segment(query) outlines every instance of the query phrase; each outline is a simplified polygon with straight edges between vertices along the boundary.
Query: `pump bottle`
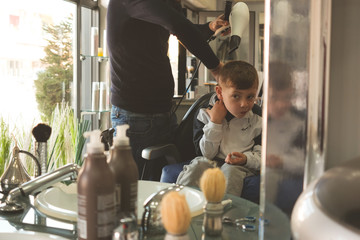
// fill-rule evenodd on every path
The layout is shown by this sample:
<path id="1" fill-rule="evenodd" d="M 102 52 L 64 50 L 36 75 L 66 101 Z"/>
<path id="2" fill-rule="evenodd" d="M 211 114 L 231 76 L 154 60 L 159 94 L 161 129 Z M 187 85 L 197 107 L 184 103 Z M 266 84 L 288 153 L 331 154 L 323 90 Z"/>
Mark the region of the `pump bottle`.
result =
<path id="1" fill-rule="evenodd" d="M 94 239 L 99 240 L 110 240 L 112 237 L 112 232 L 114 228 L 115 212 L 115 199 L 114 201 L 115 184 L 114 177 L 107 163 L 105 154 L 104 153 L 104 146 L 100 139 L 101 130 L 94 130 L 94 131 L 84 133 L 85 138 L 90 137 L 90 141 L 87 145 L 87 151 L 84 163 L 79 173 L 77 185 L 78 199 L 78 220 L 77 224 L 78 228 L 78 239 L 83 240 L 90 240 Z"/>
<path id="2" fill-rule="evenodd" d="M 113 141 L 113 145 L 110 150 L 110 155 L 108 163 L 113 174 L 115 178 L 115 189 L 116 220 L 118 224 L 120 219 L 124 214 L 134 214 L 136 217 L 137 207 L 137 197 L 138 181 L 139 177 L 138 173 L 138 169 L 133 157 L 131 148 L 129 144 L 129 139 L 126 135 L 126 131 L 130 126 L 126 124 L 124 125 L 117 126 L 117 133 Z"/>

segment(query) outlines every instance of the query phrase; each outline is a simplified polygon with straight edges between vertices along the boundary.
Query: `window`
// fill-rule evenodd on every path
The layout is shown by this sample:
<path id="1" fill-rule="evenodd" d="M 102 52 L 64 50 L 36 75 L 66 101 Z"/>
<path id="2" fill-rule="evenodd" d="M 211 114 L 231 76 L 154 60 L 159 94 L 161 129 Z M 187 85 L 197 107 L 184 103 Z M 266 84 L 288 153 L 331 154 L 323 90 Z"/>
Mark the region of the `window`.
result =
<path id="1" fill-rule="evenodd" d="M 19 24 L 19 16 L 11 15 L 9 17 L 10 22 L 10 26 L 16 28 L 18 28 Z"/>
<path id="2" fill-rule="evenodd" d="M 4 34 L 0 39 L 2 50 L 0 54 L 0 81 L 2 85 L 0 89 L 0 140 L 9 144 L 0 144 L 0 175 L 10 155 L 1 153 L 10 153 L 15 144 L 12 136 L 14 136 L 18 145 L 22 149 L 34 152 L 34 140 L 31 133 L 34 127 L 39 123 L 44 122 L 50 125 L 52 129 L 51 135 L 48 141 L 48 151 L 49 171 L 73 161 L 81 165 L 82 147 L 74 141 L 79 136 L 83 136 L 83 131 L 87 131 L 89 124 L 87 120 L 78 124 L 79 111 L 82 98 L 83 79 L 87 77 L 83 72 L 94 72 L 91 78 L 96 80 L 98 76 L 98 67 L 93 60 L 93 66 L 88 67 L 80 63 L 80 53 L 86 54 L 86 49 L 90 27 L 99 25 L 97 1 L 89 0 L 30 0 L 15 0 L 9 2 L 0 8 L 0 26 Z M 25 161 L 28 172 L 33 172 L 32 161 Z M 83 94 L 89 96 L 89 91 Z M 59 108 L 54 108 L 64 102 Z M 56 116 L 51 119 L 54 112 Z"/>
<path id="3" fill-rule="evenodd" d="M 76 5 L 73 3 L 61 0 L 34 0 L 30 1 L 24 0 L 14 0 L 3 4 L 0 10 L 0 27 L 4 33 L 0 39 L 0 43 L 3 48 L 0 52 L 0 79 L 2 86 L 0 89 L 0 115 L 5 121 L 11 125 L 10 130 L 14 127 L 21 128 L 33 127 L 34 123 L 42 121 L 41 117 L 51 110 L 55 101 L 50 100 L 58 97 L 53 94 L 56 89 L 68 93 L 73 76 L 72 68 L 73 62 L 73 41 L 75 34 L 72 33 L 75 29 Z M 36 81 L 43 81 L 43 84 L 35 84 Z M 59 95 L 64 96 L 61 92 Z"/>
<path id="4" fill-rule="evenodd" d="M 20 68 L 20 62 L 15 60 L 11 60 L 7 62 L 9 63 L 8 66 L 8 76 L 14 77 L 18 77 L 19 76 Z"/>

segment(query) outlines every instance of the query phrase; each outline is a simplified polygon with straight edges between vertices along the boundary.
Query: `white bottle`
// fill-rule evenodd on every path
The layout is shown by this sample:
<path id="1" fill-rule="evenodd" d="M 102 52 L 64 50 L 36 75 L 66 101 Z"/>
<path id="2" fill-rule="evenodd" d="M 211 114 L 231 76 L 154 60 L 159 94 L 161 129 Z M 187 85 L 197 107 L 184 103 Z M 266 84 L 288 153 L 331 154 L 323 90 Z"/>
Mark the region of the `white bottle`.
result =
<path id="1" fill-rule="evenodd" d="M 115 184 L 114 177 L 106 161 L 106 157 L 104 153 L 104 145 L 100 139 L 101 130 L 93 130 L 95 131 L 85 133 L 84 137 L 90 137 L 90 141 L 87 146 L 84 164 L 81 169 L 77 181 L 78 205 L 78 217 L 77 221 L 78 235 L 78 239 L 83 240 L 98 239 L 105 240 L 110 240 L 112 237 L 112 232 L 114 228 L 115 214 L 115 202 L 114 198 L 115 188 Z"/>
<path id="2" fill-rule="evenodd" d="M 107 86 L 106 82 L 100 82 L 100 88 L 99 92 L 100 90 L 99 101 L 99 111 L 105 111 L 107 108 Z"/>
<path id="3" fill-rule="evenodd" d="M 136 217 L 137 207 L 137 194 L 139 174 L 138 173 L 138 169 L 133 157 L 131 148 L 129 144 L 129 139 L 126 135 L 126 130 L 130 127 L 126 123 L 125 125 L 117 126 L 117 132 L 116 136 L 113 141 L 113 145 L 110 150 L 110 157 L 108 163 L 113 174 L 115 178 L 116 210 L 117 220 L 119 221 L 122 213 L 133 213 Z"/>
<path id="4" fill-rule="evenodd" d="M 92 109 L 90 110 L 95 111 L 99 111 L 100 94 L 100 89 L 99 82 L 93 82 L 92 87 Z"/>
<path id="5" fill-rule="evenodd" d="M 98 27 L 91 27 L 91 37 L 90 42 L 91 46 L 90 53 L 91 56 L 98 56 L 99 39 Z"/>
<path id="6" fill-rule="evenodd" d="M 103 32 L 103 56 L 106 57 L 107 57 L 107 37 L 106 33 L 107 35 L 106 28 Z"/>

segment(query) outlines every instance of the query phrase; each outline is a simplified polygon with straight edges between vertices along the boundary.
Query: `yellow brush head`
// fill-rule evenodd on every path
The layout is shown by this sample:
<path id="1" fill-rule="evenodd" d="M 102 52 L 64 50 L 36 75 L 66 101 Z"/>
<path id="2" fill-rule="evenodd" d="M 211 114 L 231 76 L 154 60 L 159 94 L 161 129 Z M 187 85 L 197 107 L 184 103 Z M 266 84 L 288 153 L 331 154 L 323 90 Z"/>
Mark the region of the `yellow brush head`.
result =
<path id="1" fill-rule="evenodd" d="M 184 195 L 182 195 L 178 192 L 173 191 L 166 194 L 163 198 L 161 202 L 161 216 L 164 227 L 168 233 L 175 235 L 182 235 L 187 233 L 190 223 L 191 219 L 191 215 L 190 210 Z"/>
<path id="2" fill-rule="evenodd" d="M 210 168 L 212 169 L 207 169 L 203 174 L 200 180 L 200 187 L 206 198 L 208 202 L 214 203 L 218 203 L 219 202 L 223 199 L 225 192 L 226 186 L 226 182 L 225 177 L 222 171 L 218 168 Z"/>

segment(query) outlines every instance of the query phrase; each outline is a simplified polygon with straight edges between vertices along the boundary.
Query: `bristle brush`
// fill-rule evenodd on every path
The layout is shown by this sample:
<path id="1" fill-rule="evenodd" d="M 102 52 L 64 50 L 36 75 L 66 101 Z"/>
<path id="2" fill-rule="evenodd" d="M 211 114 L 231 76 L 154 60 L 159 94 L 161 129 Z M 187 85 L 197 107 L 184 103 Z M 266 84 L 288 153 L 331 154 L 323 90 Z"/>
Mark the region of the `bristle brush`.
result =
<path id="1" fill-rule="evenodd" d="M 204 217 L 202 229 L 204 234 L 208 236 L 220 236 L 222 232 L 222 218 L 224 206 L 221 202 L 224 196 L 226 187 L 226 180 L 224 175 L 222 171 L 218 168 L 212 168 L 206 170 L 201 177 L 200 182 L 200 187 L 205 196 L 207 202 L 204 208 Z"/>
<path id="2" fill-rule="evenodd" d="M 40 123 L 34 127 L 32 131 L 32 133 L 34 137 L 37 142 L 45 142 L 49 139 L 52 130 L 50 126 L 44 123 Z"/>
<path id="3" fill-rule="evenodd" d="M 211 203 L 216 203 L 221 202 L 224 196 L 226 187 L 226 182 L 225 177 L 222 171 L 218 168 L 210 168 L 212 169 L 207 169 L 203 174 L 200 180 L 200 187 L 205 196 L 206 200 Z"/>
<path id="4" fill-rule="evenodd" d="M 191 219 L 191 215 L 189 207 L 184 195 L 183 195 L 175 191 L 173 191 L 166 194 L 163 198 L 161 202 L 161 217 L 163 225 L 167 232 L 164 239 L 169 240 L 188 240 L 189 238 L 187 232 L 190 225 Z"/>

